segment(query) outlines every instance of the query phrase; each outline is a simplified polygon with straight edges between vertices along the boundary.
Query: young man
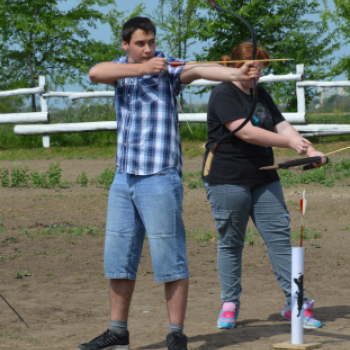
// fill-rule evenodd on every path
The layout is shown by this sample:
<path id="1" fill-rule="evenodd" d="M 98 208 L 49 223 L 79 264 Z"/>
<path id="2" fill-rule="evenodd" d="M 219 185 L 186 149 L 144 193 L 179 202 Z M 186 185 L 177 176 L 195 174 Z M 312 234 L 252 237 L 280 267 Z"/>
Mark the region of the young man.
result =
<path id="1" fill-rule="evenodd" d="M 155 280 L 165 283 L 165 293 L 170 323 L 170 331 L 167 337 L 168 350 L 187 350 L 187 337 L 182 333 L 187 303 L 189 276 L 186 253 L 185 231 L 182 219 L 182 185 L 181 178 L 182 164 L 177 115 L 177 103 L 175 97 L 184 89 L 185 85 L 199 78 L 223 81 L 248 81 L 252 78 L 258 78 L 257 63 L 250 62 L 237 69 L 213 65 L 209 67 L 191 66 L 170 67 L 168 63 L 177 59 L 164 57 L 163 53 L 156 51 L 155 37 L 156 31 L 154 24 L 147 18 L 135 17 L 126 22 L 122 30 L 123 48 L 128 54 L 111 62 L 102 62 L 90 70 L 90 80 L 97 83 L 111 84 L 115 86 L 115 102 L 118 131 L 117 162 L 118 170 L 110 190 L 107 216 L 104 265 L 106 277 L 110 279 L 110 328 L 104 333 L 90 342 L 78 346 L 80 350 L 129 349 L 129 335 L 127 329 L 127 321 L 145 234 L 147 232 L 152 258 Z"/>

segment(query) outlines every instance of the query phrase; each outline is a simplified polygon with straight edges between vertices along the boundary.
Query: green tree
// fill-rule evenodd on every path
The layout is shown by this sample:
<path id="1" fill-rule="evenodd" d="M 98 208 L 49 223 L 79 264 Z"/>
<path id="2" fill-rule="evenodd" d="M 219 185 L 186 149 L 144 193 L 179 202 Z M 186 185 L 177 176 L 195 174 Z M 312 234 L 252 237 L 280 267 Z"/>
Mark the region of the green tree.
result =
<path id="1" fill-rule="evenodd" d="M 189 47 L 195 43 L 194 39 L 196 35 L 196 29 L 197 25 L 196 18 L 196 8 L 195 6 L 199 0 L 159 0 L 158 6 L 153 17 L 156 25 L 160 31 L 157 35 L 157 45 L 165 51 L 166 55 L 170 56 L 171 55 L 183 59 L 187 58 Z"/>
<path id="2" fill-rule="evenodd" d="M 196 19 L 196 5 L 198 4 L 198 0 L 159 0 L 158 6 L 153 16 L 152 17 L 159 31 L 157 34 L 157 46 L 163 50 L 167 56 L 172 56 L 183 59 L 187 59 L 189 48 L 195 43 L 195 39 L 197 35 L 198 23 Z M 180 99 L 181 106 L 184 106 L 184 101 L 183 94 L 181 94 Z"/>
<path id="3" fill-rule="evenodd" d="M 24 105 L 24 100 L 23 96 L 9 96 L 7 97 L 1 97 L 0 100 L 0 114 L 5 113 L 18 112 Z"/>
<path id="4" fill-rule="evenodd" d="M 25 87 L 33 87 L 37 85 L 37 79 L 39 75 L 46 75 L 49 85 L 57 87 L 68 83 L 84 85 L 84 78 L 90 67 L 97 63 L 101 54 L 109 53 L 109 45 L 102 42 L 98 42 L 90 38 L 89 28 L 96 28 L 98 21 L 106 23 L 106 16 L 92 7 L 95 5 L 104 6 L 115 3 L 115 0 L 82 0 L 74 7 L 67 11 L 60 10 L 57 4 L 67 0 L 0 0 L 0 90 Z M 32 95 L 31 100 L 32 111 L 36 111 L 35 95 Z"/>
<path id="5" fill-rule="evenodd" d="M 240 15 L 251 25 L 255 32 L 259 43 L 268 49 L 272 58 L 294 58 L 295 61 L 272 63 L 264 70 L 264 74 L 287 74 L 295 70 L 296 64 L 305 63 L 305 79 L 322 80 L 330 74 L 325 68 L 332 63 L 331 54 L 339 45 L 332 45 L 334 33 L 328 33 L 328 23 L 327 18 L 323 17 L 316 21 L 306 18 L 306 15 L 321 15 L 321 9 L 317 0 L 243 0 L 239 1 L 218 1 L 218 5 Z M 204 53 L 196 56 L 203 60 L 217 60 L 223 55 L 229 55 L 234 47 L 243 42 L 250 41 L 250 32 L 242 22 L 228 14 L 208 9 L 208 5 L 204 5 L 208 11 L 202 12 L 198 19 L 201 24 L 201 29 L 198 33 L 200 40 L 210 43 L 204 48 Z M 284 83 L 266 85 L 269 91 L 274 94 L 275 99 L 279 102 L 287 103 L 289 112 L 296 109 L 295 83 Z M 310 102 L 315 94 L 315 88 L 306 89 L 306 103 Z"/>
<path id="6" fill-rule="evenodd" d="M 333 0 L 335 7 L 335 11 L 332 13 L 327 6 L 327 1 L 323 0 L 326 8 L 326 10 L 323 15 L 327 18 L 332 18 L 336 26 L 336 33 L 340 36 L 341 42 L 342 47 L 350 44 L 350 0 Z M 350 80 L 350 55 L 348 54 L 340 58 L 338 62 L 334 66 L 332 70 L 333 76 L 336 76 L 344 73 Z"/>
<path id="7" fill-rule="evenodd" d="M 143 3 L 139 3 L 129 14 L 124 11 L 118 11 L 116 6 L 108 12 L 107 19 L 111 29 L 111 35 L 112 33 L 111 40 L 110 49 L 113 53 L 112 59 L 126 55 L 126 53 L 122 47 L 122 28 L 125 22 L 131 18 L 137 16 L 144 15 L 145 11 L 145 6 Z M 110 59 L 110 53 L 106 53 L 108 54 L 104 57 L 100 55 L 101 61 L 106 61 Z"/>

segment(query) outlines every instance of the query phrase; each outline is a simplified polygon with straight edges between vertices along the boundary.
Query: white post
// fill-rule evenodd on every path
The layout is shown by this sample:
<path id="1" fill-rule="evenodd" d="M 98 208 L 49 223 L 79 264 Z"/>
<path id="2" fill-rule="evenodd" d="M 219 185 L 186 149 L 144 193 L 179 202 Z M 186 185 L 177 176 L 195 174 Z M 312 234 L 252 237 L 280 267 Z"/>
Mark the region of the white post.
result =
<path id="1" fill-rule="evenodd" d="M 291 331 L 291 344 L 303 344 L 303 318 L 304 314 L 303 303 L 303 289 L 304 267 L 304 248 L 300 247 L 292 247 L 292 282 L 291 280 L 292 288 L 292 303 L 291 308 L 292 312 Z M 302 298 L 301 310 L 298 310 L 298 297 Z M 301 299 L 299 299 L 299 304 L 301 301 Z M 301 297 L 299 293 L 302 293 Z"/>
<path id="2" fill-rule="evenodd" d="M 40 100 L 42 112 L 48 112 L 47 101 L 45 97 L 41 94 L 40 96 Z M 43 135 L 43 139 L 42 140 L 44 149 L 45 148 L 50 148 L 50 135 Z M 45 91 L 45 76 L 39 76 L 39 85 L 40 87 L 43 86 Z"/>
<path id="3" fill-rule="evenodd" d="M 297 84 L 296 88 L 297 104 L 297 112 L 299 113 L 303 113 L 304 115 L 304 123 L 306 123 L 306 115 L 305 96 L 305 88 L 303 87 L 299 87 Z M 296 73 L 301 75 L 303 81 L 304 79 L 304 64 L 298 64 L 296 68 L 297 72 Z"/>

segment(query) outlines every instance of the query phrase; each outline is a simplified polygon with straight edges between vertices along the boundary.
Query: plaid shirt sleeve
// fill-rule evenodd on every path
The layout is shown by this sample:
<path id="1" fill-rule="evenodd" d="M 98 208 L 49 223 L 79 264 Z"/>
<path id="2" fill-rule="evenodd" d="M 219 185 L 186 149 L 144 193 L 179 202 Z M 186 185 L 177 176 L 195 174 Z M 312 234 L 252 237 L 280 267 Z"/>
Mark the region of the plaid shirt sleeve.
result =
<path id="1" fill-rule="evenodd" d="M 185 89 L 186 85 L 187 84 L 182 84 L 180 80 L 180 74 L 184 66 L 171 67 L 169 64 L 168 69 L 168 72 L 171 84 L 176 95 L 178 95 Z M 168 63 L 171 63 L 173 61 L 188 62 L 185 60 L 180 59 L 176 58 L 170 57 L 168 59 L 167 57 Z"/>

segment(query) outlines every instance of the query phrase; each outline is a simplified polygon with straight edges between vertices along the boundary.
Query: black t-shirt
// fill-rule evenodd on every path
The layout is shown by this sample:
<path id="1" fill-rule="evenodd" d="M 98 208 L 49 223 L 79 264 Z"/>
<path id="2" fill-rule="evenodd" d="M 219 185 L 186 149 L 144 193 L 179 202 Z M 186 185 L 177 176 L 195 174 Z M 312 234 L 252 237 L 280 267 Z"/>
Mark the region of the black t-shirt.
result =
<path id="1" fill-rule="evenodd" d="M 262 171 L 258 168 L 268 166 L 274 164 L 274 159 L 272 147 L 254 145 L 246 142 L 235 136 L 232 137 L 222 142 L 214 157 L 209 175 L 202 178 L 207 182 L 215 184 L 242 184 L 252 186 L 278 181 L 279 177 L 276 170 Z M 209 99 L 207 118 L 208 128 L 208 139 L 204 161 L 206 160 L 210 149 L 213 143 L 229 133 L 229 130 L 225 127 L 224 123 L 235 120 L 247 118 L 252 102 L 252 95 L 247 95 L 231 82 L 225 82 L 215 87 Z M 251 120 L 253 126 L 262 128 L 269 131 L 273 131 L 274 126 L 285 120 L 270 96 L 267 91 L 258 85 L 258 102 L 253 116 Z"/>

